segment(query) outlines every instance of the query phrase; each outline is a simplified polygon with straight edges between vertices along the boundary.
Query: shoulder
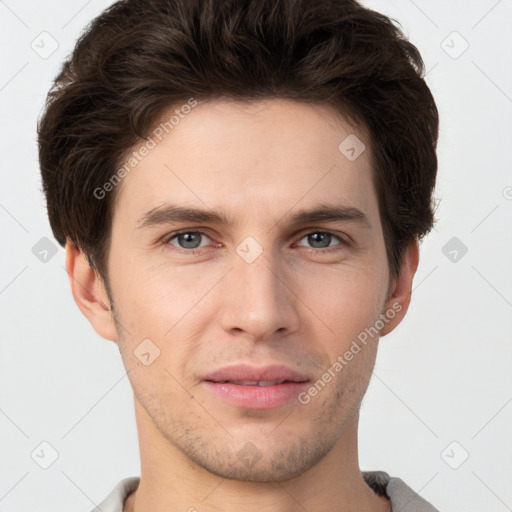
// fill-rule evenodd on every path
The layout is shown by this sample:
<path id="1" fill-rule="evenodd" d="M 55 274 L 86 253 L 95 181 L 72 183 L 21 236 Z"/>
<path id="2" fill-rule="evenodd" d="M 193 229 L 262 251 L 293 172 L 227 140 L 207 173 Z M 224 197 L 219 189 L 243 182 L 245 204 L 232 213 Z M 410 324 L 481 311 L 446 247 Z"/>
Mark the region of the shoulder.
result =
<path id="1" fill-rule="evenodd" d="M 129 494 L 136 490 L 140 481 L 140 477 L 127 477 L 118 482 L 107 497 L 90 512 L 122 512 L 124 503 Z"/>
<path id="2" fill-rule="evenodd" d="M 440 512 L 436 508 L 421 497 L 401 479 L 397 477 L 392 477 L 387 473 L 383 471 L 363 471 L 362 474 L 365 481 L 379 496 L 385 496 L 390 499 L 392 506 L 392 512 L 396 511 L 407 512 Z"/>

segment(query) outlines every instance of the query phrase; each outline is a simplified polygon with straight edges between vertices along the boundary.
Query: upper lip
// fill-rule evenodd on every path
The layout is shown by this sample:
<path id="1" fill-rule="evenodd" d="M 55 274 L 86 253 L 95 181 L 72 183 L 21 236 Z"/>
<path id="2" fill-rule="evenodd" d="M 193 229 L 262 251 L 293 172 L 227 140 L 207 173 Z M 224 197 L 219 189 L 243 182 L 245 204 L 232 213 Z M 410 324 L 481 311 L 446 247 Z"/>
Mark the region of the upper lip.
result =
<path id="1" fill-rule="evenodd" d="M 281 381 L 304 382 L 310 380 L 307 376 L 284 365 L 270 365 L 262 367 L 257 367 L 245 364 L 239 364 L 237 365 L 221 368 L 205 376 L 203 380 L 216 382 L 233 381 L 271 381 L 276 380 Z"/>

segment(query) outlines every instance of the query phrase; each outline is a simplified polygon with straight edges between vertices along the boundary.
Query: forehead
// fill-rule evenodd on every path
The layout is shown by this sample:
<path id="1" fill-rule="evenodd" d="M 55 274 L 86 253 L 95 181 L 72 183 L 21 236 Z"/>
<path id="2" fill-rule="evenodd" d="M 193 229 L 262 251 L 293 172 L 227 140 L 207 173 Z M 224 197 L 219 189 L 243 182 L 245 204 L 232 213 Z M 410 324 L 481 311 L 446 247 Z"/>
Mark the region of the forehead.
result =
<path id="1" fill-rule="evenodd" d="M 280 99 L 272 99 L 249 104 L 225 100 L 212 100 L 201 103 L 176 115 L 176 106 L 164 113 L 147 141 L 131 151 L 143 155 L 120 182 L 113 221 L 119 215 L 135 224 L 146 211 L 159 205 L 169 203 L 206 208 L 223 212 L 227 216 L 254 216 L 258 222 L 281 216 L 296 206 L 304 208 L 317 204 L 338 204 L 363 210 L 369 218 L 378 214 L 372 176 L 370 147 L 365 133 L 330 107 Z M 151 149 L 139 151 L 144 146 Z"/>

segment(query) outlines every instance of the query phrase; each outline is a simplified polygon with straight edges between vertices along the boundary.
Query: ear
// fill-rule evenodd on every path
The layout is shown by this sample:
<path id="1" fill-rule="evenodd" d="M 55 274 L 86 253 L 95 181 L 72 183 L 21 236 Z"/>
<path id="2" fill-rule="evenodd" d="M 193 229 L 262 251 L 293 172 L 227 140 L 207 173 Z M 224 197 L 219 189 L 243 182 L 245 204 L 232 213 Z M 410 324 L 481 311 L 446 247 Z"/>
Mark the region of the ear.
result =
<path id="1" fill-rule="evenodd" d="M 90 265 L 84 254 L 74 245 L 69 240 L 66 244 L 66 269 L 70 282 L 72 294 L 75 301 L 81 311 L 89 321 L 96 332 L 103 338 L 113 341 L 117 341 L 117 332 L 115 327 L 115 323 L 108 296 L 103 281 L 99 275 Z"/>
<path id="2" fill-rule="evenodd" d="M 415 239 L 405 250 L 399 274 L 391 284 L 390 289 L 389 297 L 386 303 L 383 313 L 387 316 L 388 320 L 385 324 L 380 333 L 381 337 L 391 332 L 403 319 L 408 309 L 410 303 L 412 288 L 412 282 L 418 266 L 419 260 L 419 252 L 418 243 Z"/>

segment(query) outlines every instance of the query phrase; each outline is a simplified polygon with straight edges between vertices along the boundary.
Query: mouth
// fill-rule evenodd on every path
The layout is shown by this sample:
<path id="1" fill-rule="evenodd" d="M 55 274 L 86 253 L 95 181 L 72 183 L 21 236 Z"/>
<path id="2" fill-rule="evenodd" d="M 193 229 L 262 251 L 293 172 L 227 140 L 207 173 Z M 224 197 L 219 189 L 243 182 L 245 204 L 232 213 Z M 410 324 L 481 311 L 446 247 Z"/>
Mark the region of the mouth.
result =
<path id="1" fill-rule="evenodd" d="M 274 364 L 258 367 L 247 364 L 238 364 L 236 365 L 223 367 L 203 377 L 204 380 L 220 383 L 235 383 L 241 385 L 272 385 L 281 384 L 285 382 L 302 382 L 310 380 L 308 376 L 288 366 Z"/>
<path id="2" fill-rule="evenodd" d="M 305 389 L 310 381 L 307 376 L 288 367 L 280 365 L 272 365 L 258 368 L 247 365 L 238 365 L 217 370 L 203 379 L 203 385 L 217 398 L 228 404 L 245 409 L 270 409 L 279 407 L 297 399 L 299 393 Z"/>
<path id="3" fill-rule="evenodd" d="M 297 381 L 283 380 L 277 380 L 255 381 L 232 381 L 226 380 L 224 381 L 207 381 L 209 382 L 213 382 L 217 383 L 222 384 L 228 383 L 243 386 L 271 386 L 278 385 L 286 383 L 294 383 Z"/>

